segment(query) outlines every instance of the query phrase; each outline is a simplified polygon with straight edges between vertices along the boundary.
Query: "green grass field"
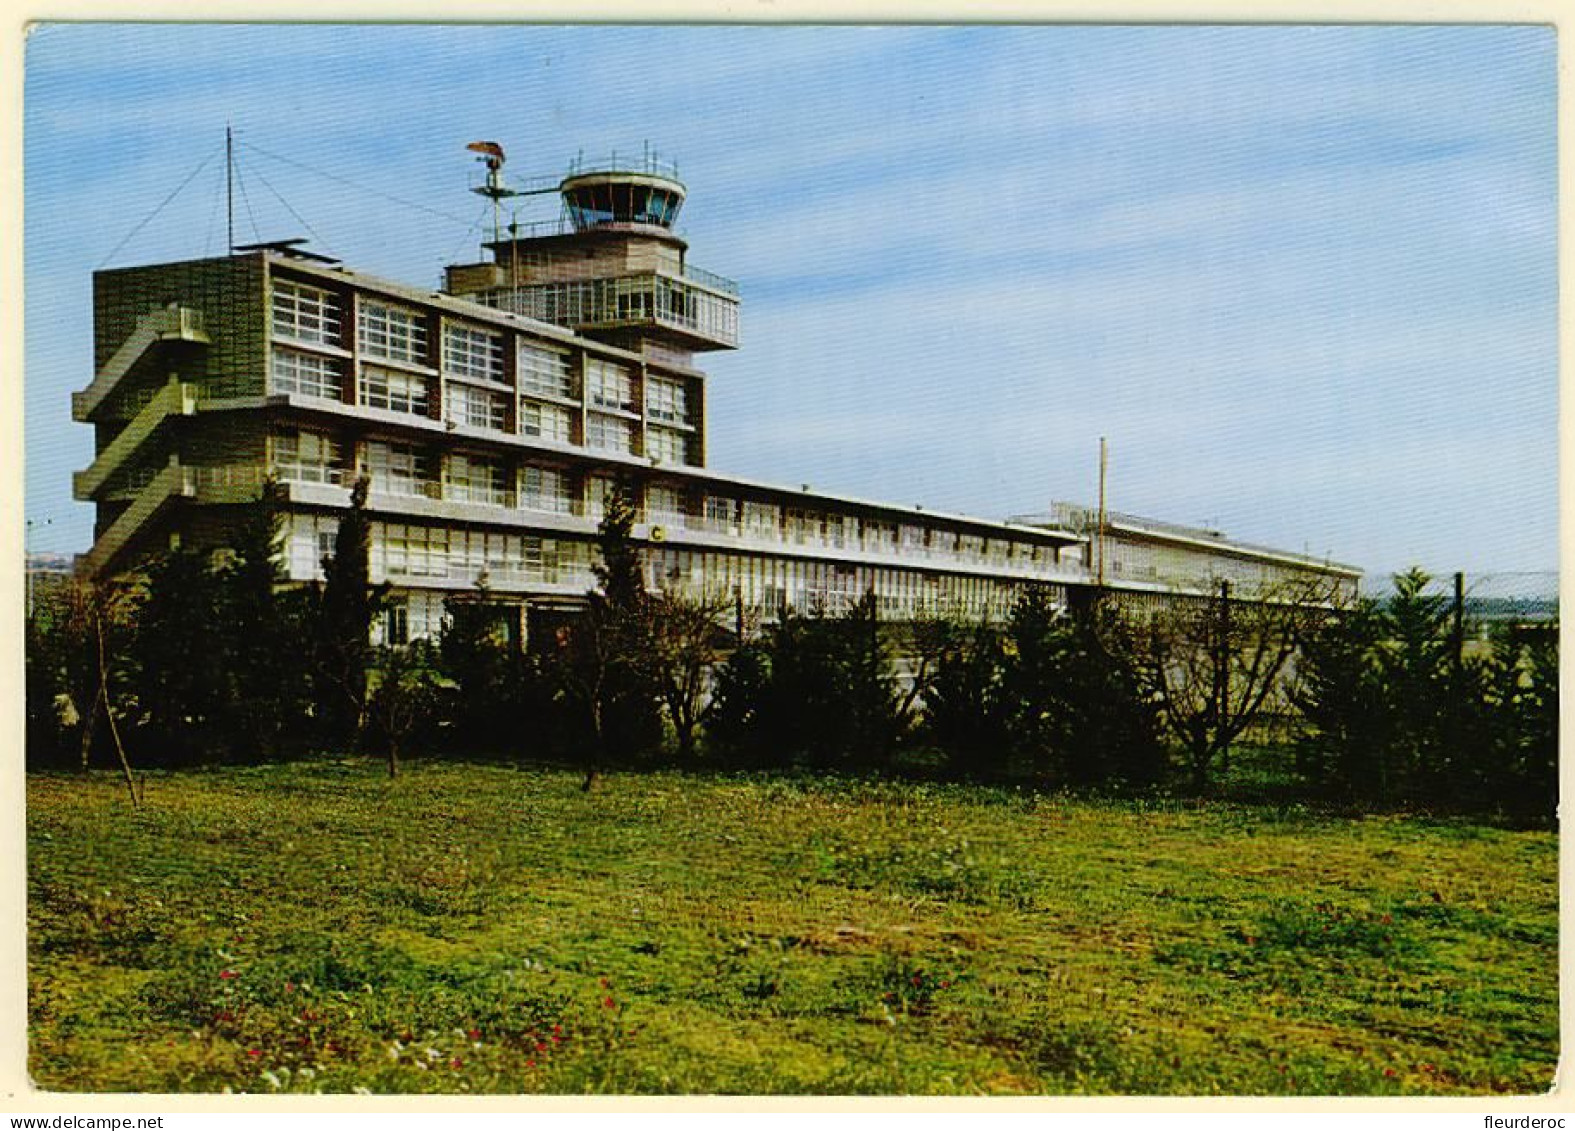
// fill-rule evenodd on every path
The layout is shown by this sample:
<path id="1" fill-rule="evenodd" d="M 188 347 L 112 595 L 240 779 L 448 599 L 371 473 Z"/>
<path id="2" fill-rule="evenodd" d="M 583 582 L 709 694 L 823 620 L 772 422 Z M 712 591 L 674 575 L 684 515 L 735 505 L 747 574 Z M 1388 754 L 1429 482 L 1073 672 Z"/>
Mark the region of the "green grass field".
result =
<path id="1" fill-rule="evenodd" d="M 390 783 L 373 763 L 315 763 L 149 776 L 146 811 L 133 815 L 114 777 L 34 776 L 28 782 L 31 1074 L 44 1090 L 934 1094 L 1533 1094 L 1551 1087 L 1557 1050 L 1555 837 L 1549 834 L 1395 817 L 1355 819 L 1266 807 L 1090 801 L 975 788 L 784 779 L 614 775 L 586 795 L 572 773 L 421 762 Z"/>

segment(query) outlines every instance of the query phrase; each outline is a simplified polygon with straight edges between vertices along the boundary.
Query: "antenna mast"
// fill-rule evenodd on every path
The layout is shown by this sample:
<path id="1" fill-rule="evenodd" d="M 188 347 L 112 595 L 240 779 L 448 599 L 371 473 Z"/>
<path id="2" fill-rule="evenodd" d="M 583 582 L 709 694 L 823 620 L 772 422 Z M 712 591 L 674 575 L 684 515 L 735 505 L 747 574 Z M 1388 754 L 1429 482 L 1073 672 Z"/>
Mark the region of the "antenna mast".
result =
<path id="1" fill-rule="evenodd" d="M 508 188 L 503 184 L 501 170 L 505 160 L 504 150 L 497 142 L 479 141 L 468 144 L 467 149 L 476 152 L 487 168 L 486 183 L 473 189 L 476 193 L 490 199 L 493 205 L 493 243 L 501 242 L 501 200 L 519 195 L 516 191 Z"/>

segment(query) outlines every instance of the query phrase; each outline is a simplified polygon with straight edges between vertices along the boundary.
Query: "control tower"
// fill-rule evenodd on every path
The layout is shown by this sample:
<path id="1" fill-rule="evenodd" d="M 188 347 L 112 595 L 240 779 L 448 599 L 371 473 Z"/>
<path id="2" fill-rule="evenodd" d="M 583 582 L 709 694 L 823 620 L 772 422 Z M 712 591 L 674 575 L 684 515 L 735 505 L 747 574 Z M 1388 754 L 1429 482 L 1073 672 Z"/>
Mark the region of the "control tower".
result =
<path id="1" fill-rule="evenodd" d="M 495 176 L 477 192 L 491 196 L 555 191 L 562 200 L 559 220 L 508 227 L 508 235 L 482 244 L 492 257 L 485 263 L 449 266 L 444 287 L 449 293 L 513 313 L 564 326 L 594 339 L 679 364 L 691 365 L 695 352 L 736 348 L 739 297 L 734 282 L 688 265 L 687 243 L 673 230 L 687 193 L 674 165 L 648 153 L 636 158 L 614 158 L 600 164 L 575 163 L 555 187 L 500 190 Z"/>

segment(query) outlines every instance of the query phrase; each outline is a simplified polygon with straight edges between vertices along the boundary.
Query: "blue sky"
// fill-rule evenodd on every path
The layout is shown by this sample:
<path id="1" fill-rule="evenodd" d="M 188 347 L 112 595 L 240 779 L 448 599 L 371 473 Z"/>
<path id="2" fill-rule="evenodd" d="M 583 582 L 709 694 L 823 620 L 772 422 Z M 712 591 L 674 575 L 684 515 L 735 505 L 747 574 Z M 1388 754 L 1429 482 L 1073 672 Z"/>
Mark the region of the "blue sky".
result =
<path id="1" fill-rule="evenodd" d="M 1555 33 L 1539 27 L 356 27 L 47 25 L 28 42 L 25 105 L 27 507 L 34 549 L 83 550 L 90 540 L 91 509 L 70 500 L 70 472 L 91 462 L 91 429 L 69 421 L 69 392 L 90 382 L 92 270 L 221 252 L 224 240 L 221 151 L 226 120 L 239 137 L 238 239 L 305 236 L 358 269 L 434 286 L 445 263 L 476 259 L 482 203 L 465 191 L 475 168 L 464 144 L 483 137 L 504 144 L 513 175 L 560 173 L 571 158 L 653 146 L 678 160 L 690 195 L 681 223 L 695 264 L 737 279 L 743 288 L 742 349 L 708 357 L 710 465 L 759 478 L 996 517 L 1096 497 L 1098 437 L 1111 441 L 1111 506 L 1351 562 L 1378 575 L 1417 562 L 1437 572 L 1547 570 L 1557 566 Z M 117 252 L 122 240 L 207 158 L 187 187 Z"/>

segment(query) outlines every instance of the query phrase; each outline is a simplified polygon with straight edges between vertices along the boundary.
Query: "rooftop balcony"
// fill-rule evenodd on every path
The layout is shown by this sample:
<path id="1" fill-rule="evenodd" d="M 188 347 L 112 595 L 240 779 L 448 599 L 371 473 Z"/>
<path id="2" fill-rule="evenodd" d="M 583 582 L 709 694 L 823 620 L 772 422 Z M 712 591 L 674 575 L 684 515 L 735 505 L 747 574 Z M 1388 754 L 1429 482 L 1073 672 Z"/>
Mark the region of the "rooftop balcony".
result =
<path id="1" fill-rule="evenodd" d="M 738 341 L 738 302 L 735 291 L 728 295 L 709 282 L 699 283 L 657 272 L 616 278 L 524 285 L 517 288 L 499 288 L 480 297 L 485 304 L 523 316 L 581 331 L 654 327 L 676 332 L 693 349 L 735 348 Z"/>

